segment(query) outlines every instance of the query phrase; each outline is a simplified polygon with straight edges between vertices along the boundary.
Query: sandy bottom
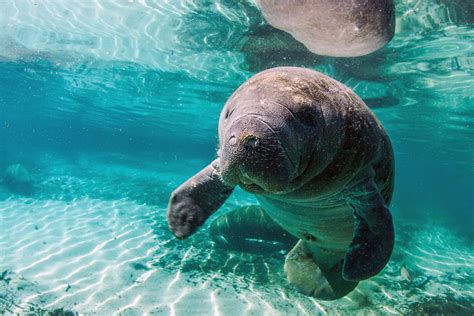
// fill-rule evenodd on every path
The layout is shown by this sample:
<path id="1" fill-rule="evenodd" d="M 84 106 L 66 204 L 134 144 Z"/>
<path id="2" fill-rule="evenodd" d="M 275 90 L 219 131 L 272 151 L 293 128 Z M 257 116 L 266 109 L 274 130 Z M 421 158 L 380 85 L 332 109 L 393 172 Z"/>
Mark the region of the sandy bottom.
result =
<path id="1" fill-rule="evenodd" d="M 139 162 L 124 156 L 112 155 L 81 155 L 68 159 L 49 154 L 42 154 L 30 169 L 35 178 L 35 195 L 28 197 L 12 194 L 0 186 L 0 314 L 39 313 L 46 311 L 61 311 L 66 313 L 139 315 L 146 314 L 187 315 L 305 315 L 342 313 L 371 315 L 390 314 L 474 314 L 474 251 L 468 242 L 440 225 L 419 225 L 397 222 L 397 243 L 391 262 L 380 275 L 361 283 L 351 294 L 340 300 L 329 302 L 320 301 L 301 295 L 289 286 L 283 272 L 284 250 L 263 253 L 259 247 L 242 252 L 223 248 L 212 241 L 207 230 L 203 229 L 186 241 L 175 240 L 168 230 L 165 217 L 167 199 L 172 189 L 204 165 L 202 161 Z M 238 191 L 219 213 L 255 203 L 254 198 Z M 400 274 L 403 264 L 413 279 L 408 280 Z"/>

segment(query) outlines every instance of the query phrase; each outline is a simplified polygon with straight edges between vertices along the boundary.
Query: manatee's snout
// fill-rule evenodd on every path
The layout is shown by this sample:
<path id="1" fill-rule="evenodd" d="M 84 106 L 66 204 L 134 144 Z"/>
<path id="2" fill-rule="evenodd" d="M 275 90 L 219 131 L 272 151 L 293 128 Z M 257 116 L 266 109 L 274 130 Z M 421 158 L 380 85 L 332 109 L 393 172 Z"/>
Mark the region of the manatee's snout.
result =
<path id="1" fill-rule="evenodd" d="M 220 152 L 221 174 L 224 181 L 230 185 L 239 185 L 244 189 L 253 193 L 282 193 L 286 192 L 295 172 L 294 166 L 285 148 L 280 141 L 277 133 L 272 129 L 270 125 L 259 119 L 250 117 L 238 120 L 230 126 L 221 141 Z"/>

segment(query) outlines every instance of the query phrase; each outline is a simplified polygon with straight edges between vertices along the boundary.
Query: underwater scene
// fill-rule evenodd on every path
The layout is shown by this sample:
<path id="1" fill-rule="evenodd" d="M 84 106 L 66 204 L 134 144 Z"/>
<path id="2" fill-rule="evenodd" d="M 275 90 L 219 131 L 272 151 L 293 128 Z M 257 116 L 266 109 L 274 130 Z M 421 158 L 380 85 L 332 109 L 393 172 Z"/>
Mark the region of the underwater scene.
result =
<path id="1" fill-rule="evenodd" d="M 0 0 L 0 315 L 474 315 L 474 1 L 467 0 L 305 1 L 231 0 Z M 311 98 L 299 101 L 304 94 L 321 93 L 321 100 L 343 110 L 345 121 L 339 120 L 318 104 L 317 110 L 295 113 L 271 100 L 285 98 L 291 103 L 316 102 Z M 241 126 L 233 123 L 247 114 L 266 119 L 266 126 L 249 120 L 255 131 L 238 139 L 227 136 Z M 333 152 L 341 153 L 337 164 L 326 178 L 308 174 Z M 351 178 L 357 191 L 331 180 L 344 174 Z M 292 87 L 302 78 L 312 78 L 297 96 Z M 352 163 L 376 153 L 379 164 Z M 360 264 L 361 256 L 352 254 L 367 246 L 368 265 Z M 372 110 L 360 113 L 350 107 L 361 100 Z M 336 194 L 322 200 L 316 193 L 331 187 Z M 232 183 L 231 162 L 243 171 Z M 315 245 L 324 241 L 340 250 L 328 250 Z M 325 259 L 342 262 L 329 269 L 324 268 Z M 369 211 L 374 208 L 389 215 L 381 219 Z M 336 131 L 362 131 L 352 138 Z M 376 120 L 358 125 L 355 118 Z M 284 82 L 277 92 L 270 89 L 277 82 Z M 354 28 L 344 29 L 345 23 L 356 23 Z M 304 197 L 291 195 L 302 188 Z M 296 14 L 310 15 L 311 23 Z M 347 39 L 355 29 L 359 37 Z M 252 102 L 258 99 L 265 112 Z M 295 276 L 293 269 L 306 267 Z M 359 98 L 330 77 L 351 89 Z"/>

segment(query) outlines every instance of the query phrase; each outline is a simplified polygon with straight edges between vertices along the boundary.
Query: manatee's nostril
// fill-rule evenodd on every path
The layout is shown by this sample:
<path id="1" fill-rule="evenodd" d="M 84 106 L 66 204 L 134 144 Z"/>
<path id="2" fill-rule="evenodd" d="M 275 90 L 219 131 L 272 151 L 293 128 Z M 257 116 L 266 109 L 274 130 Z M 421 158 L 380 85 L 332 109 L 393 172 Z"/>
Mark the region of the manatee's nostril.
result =
<path id="1" fill-rule="evenodd" d="M 229 142 L 228 140 L 229 145 L 234 146 L 236 145 L 237 141 L 236 137 L 233 135 L 232 135 L 229 140 Z"/>
<path id="2" fill-rule="evenodd" d="M 244 140 L 244 145 L 245 149 L 252 149 L 256 147 L 258 143 L 256 136 L 252 135 L 248 135 Z"/>
<path id="3" fill-rule="evenodd" d="M 303 236 L 306 240 L 311 242 L 315 242 L 317 241 L 316 237 L 311 234 L 307 233 L 308 232 L 303 232 Z"/>

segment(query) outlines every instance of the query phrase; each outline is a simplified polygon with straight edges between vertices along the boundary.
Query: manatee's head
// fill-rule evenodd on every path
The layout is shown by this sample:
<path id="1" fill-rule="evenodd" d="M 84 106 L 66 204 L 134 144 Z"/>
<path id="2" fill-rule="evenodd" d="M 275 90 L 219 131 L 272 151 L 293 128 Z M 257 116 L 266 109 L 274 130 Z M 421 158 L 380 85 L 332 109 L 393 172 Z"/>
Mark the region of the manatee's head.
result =
<path id="1" fill-rule="evenodd" d="M 248 80 L 235 91 L 226 103 L 219 119 L 219 165 L 221 177 L 225 183 L 231 186 L 239 185 L 247 191 L 259 194 L 285 194 L 300 188 L 323 170 L 332 159 L 337 150 L 340 138 L 341 119 L 328 109 L 324 115 L 321 104 L 335 104 L 334 91 L 345 91 L 340 84 L 318 72 L 298 67 L 277 67 L 260 72 Z"/>
<path id="2" fill-rule="evenodd" d="M 321 134 L 320 126 L 317 122 L 321 114 L 313 104 L 314 99 L 308 96 L 308 80 L 304 77 L 309 75 L 301 69 L 300 68 L 275 68 L 257 74 L 236 90 L 226 103 L 220 117 L 219 124 L 219 148 L 220 174 L 225 183 L 232 186 L 239 185 L 245 190 L 257 194 L 283 194 L 291 192 L 304 184 L 303 182 L 310 178 L 312 172 L 316 171 L 317 164 L 311 163 L 316 144 L 318 140 L 317 134 Z"/>

